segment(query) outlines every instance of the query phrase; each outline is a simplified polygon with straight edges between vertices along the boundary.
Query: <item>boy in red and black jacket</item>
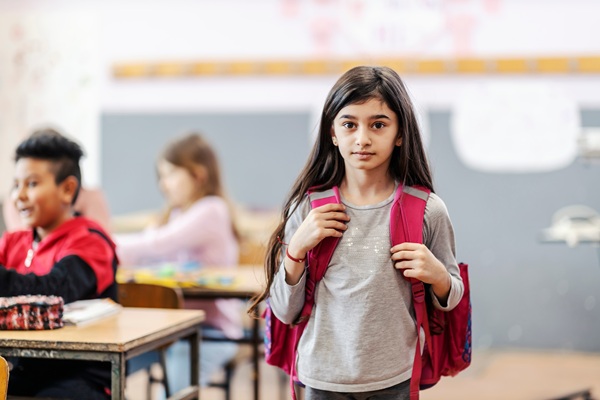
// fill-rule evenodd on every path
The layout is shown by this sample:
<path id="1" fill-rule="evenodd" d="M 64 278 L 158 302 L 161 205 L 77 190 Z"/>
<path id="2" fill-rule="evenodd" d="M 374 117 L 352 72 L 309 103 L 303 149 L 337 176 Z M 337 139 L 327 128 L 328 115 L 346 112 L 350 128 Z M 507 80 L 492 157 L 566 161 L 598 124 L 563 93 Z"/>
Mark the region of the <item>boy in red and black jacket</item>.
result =
<path id="1" fill-rule="evenodd" d="M 18 146 L 15 156 L 16 161 L 14 182 L 11 197 L 24 223 L 32 229 L 6 233 L 0 239 L 0 297 L 30 294 L 54 295 L 61 296 L 67 304 L 77 300 L 107 297 L 117 301 L 117 285 L 115 279 L 117 264 L 115 245 L 98 223 L 74 213 L 72 209 L 81 185 L 80 158 L 84 155 L 79 145 L 62 136 L 42 133 L 28 138 Z M 110 363 L 82 361 L 20 358 L 15 360 L 9 383 L 9 394 L 13 395 L 96 400 L 110 398 Z"/>

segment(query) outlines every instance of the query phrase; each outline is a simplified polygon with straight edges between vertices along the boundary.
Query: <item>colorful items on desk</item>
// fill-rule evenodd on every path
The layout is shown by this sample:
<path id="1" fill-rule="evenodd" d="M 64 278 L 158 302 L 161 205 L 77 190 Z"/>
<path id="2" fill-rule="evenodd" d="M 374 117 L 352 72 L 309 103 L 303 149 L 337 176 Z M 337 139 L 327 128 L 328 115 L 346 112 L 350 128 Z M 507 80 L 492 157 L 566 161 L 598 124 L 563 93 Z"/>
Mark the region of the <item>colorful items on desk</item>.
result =
<path id="1" fill-rule="evenodd" d="M 119 269 L 117 273 L 117 281 L 122 282 L 132 282 L 158 284 L 173 287 L 204 287 L 212 289 L 232 288 L 238 284 L 237 279 L 233 276 L 227 274 L 227 270 L 220 271 L 216 270 L 202 270 L 198 263 L 189 262 L 184 264 L 168 263 L 147 267 L 125 268 Z"/>
<path id="2" fill-rule="evenodd" d="M 212 276 L 200 276 L 197 280 L 197 284 L 201 286 L 211 287 L 215 287 L 232 286 L 235 280 L 234 277 L 228 276 Z"/>

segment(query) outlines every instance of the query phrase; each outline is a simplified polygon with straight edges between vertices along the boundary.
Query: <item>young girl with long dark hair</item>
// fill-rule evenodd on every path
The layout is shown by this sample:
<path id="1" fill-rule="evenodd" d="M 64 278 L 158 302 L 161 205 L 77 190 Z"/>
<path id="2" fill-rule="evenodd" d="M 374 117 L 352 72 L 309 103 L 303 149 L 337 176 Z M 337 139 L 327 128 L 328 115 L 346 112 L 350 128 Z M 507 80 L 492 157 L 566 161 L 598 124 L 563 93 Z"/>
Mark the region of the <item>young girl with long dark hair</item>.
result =
<path id="1" fill-rule="evenodd" d="M 341 237 L 322 280 L 317 283 L 314 309 L 298 344 L 297 371 L 299 380 L 306 385 L 305 399 L 409 399 L 409 387 L 417 339 L 412 303 L 411 284 L 404 278 L 415 278 L 429 284 L 435 308 L 449 310 L 456 306 L 464 292 L 455 256 L 453 228 L 444 203 L 433 191 L 432 179 L 413 106 L 401 78 L 390 68 L 361 66 L 349 70 L 335 83 L 326 100 L 321 117 L 319 133 L 307 163 L 294 184 L 284 206 L 282 221 L 271 238 L 266 263 L 267 288 L 250 306 L 250 312 L 255 312 L 260 302 L 268 297 L 273 312 L 283 323 L 294 324 L 304 304 L 307 253 L 327 237 Z M 422 186 L 432 191 L 425 210 L 422 244 L 408 242 L 392 246 L 390 236 L 390 210 L 397 190 L 415 185 Z M 309 188 L 328 189 L 338 185 L 342 204 L 328 204 L 311 210 L 306 194 Z"/>

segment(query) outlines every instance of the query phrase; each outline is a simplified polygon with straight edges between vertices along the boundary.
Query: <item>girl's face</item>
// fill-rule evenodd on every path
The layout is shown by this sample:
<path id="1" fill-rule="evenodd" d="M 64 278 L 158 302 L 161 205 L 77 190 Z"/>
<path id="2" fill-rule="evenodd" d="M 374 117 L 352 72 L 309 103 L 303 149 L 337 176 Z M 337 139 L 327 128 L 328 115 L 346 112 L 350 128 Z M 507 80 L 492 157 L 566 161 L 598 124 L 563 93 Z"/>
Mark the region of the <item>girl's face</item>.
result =
<path id="1" fill-rule="evenodd" d="M 157 165 L 159 181 L 159 186 L 169 205 L 174 208 L 187 208 L 198 199 L 199 187 L 199 179 L 193 175 L 188 169 L 173 164 L 161 158 Z"/>
<path id="2" fill-rule="evenodd" d="M 337 145 L 345 163 L 346 171 L 359 170 L 372 172 L 379 171 L 387 173 L 394 147 L 401 145 L 402 139 L 397 137 L 398 133 L 398 120 L 396 115 L 381 99 L 373 98 L 363 103 L 357 104 L 351 104 L 341 109 L 333 120 L 332 139 Z"/>

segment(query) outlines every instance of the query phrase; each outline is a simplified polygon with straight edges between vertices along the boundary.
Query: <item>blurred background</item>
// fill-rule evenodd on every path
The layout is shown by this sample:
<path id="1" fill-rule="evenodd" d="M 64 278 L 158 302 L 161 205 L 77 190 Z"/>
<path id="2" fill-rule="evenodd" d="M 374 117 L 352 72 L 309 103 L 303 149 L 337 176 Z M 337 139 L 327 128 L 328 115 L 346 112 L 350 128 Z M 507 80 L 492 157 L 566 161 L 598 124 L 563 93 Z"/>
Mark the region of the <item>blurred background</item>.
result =
<path id="1" fill-rule="evenodd" d="M 84 184 L 104 189 L 112 214 L 118 217 L 160 208 L 163 202 L 155 182 L 154 163 L 162 146 L 171 138 L 194 129 L 203 132 L 217 150 L 231 199 L 251 212 L 277 212 L 308 154 L 326 95 L 338 76 L 356 64 L 389 65 L 403 76 L 417 108 L 434 173 L 436 190 L 447 204 L 456 231 L 458 259 L 471 265 L 474 350 L 483 352 L 520 349 L 547 352 L 570 352 L 598 356 L 592 363 L 600 372 L 600 177 L 600 2 L 593 0 L 144 0 L 77 1 L 73 0 L 0 0 L 0 198 L 6 199 L 12 180 L 13 148 L 37 126 L 53 124 L 85 147 Z"/>

